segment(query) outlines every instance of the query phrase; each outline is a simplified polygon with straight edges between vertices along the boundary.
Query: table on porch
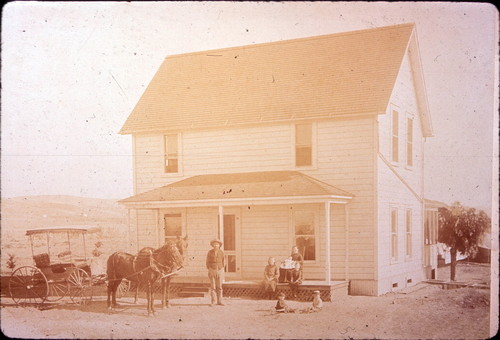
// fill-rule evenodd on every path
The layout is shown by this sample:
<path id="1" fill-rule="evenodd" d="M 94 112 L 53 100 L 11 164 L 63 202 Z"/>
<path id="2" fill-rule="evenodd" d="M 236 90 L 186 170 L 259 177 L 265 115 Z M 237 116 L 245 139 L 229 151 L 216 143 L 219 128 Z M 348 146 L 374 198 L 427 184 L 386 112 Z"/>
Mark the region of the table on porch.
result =
<path id="1" fill-rule="evenodd" d="M 279 278 L 278 282 L 281 283 L 288 283 L 290 280 L 291 271 L 295 268 L 295 261 L 291 260 L 291 258 L 288 258 L 281 262 L 281 263 L 279 267 Z"/>

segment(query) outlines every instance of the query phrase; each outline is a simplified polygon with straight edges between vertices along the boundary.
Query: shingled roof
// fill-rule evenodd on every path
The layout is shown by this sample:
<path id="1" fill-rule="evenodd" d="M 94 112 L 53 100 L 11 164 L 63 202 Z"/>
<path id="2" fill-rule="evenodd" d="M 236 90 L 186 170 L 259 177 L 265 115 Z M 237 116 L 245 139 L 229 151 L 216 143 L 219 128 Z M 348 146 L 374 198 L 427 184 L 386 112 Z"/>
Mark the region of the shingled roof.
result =
<path id="1" fill-rule="evenodd" d="M 174 203 L 184 201 L 205 201 L 243 199 L 247 201 L 251 199 L 300 198 L 316 198 L 320 197 L 326 200 L 336 198 L 348 200 L 354 196 L 347 192 L 296 171 L 269 171 L 267 172 L 233 173 L 227 174 L 200 175 L 191 177 L 165 186 L 121 200 L 120 203 L 168 202 Z"/>
<path id="2" fill-rule="evenodd" d="M 405 52 L 409 45 L 414 28 L 413 23 L 393 26 L 283 41 L 170 56 L 166 58 L 120 131 L 123 134 L 181 130 L 308 119 L 326 118 L 338 115 L 385 113 Z"/>

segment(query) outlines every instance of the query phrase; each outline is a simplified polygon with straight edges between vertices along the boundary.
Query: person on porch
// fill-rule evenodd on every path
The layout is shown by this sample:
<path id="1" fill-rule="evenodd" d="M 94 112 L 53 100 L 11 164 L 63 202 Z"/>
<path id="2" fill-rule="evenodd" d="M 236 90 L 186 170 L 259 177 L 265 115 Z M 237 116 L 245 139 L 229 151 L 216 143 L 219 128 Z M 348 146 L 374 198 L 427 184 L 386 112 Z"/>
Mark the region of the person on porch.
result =
<path id="1" fill-rule="evenodd" d="M 303 276 L 300 262 L 295 262 L 295 267 L 291 272 L 289 285 L 292 293 L 292 298 L 297 298 L 297 294 L 299 286 L 300 285 L 302 284 Z"/>
<path id="2" fill-rule="evenodd" d="M 207 254 L 206 262 L 206 266 L 208 270 L 208 275 L 210 282 L 210 292 L 211 302 L 210 306 L 214 305 L 217 298 L 217 305 L 224 305 L 222 302 L 222 285 L 224 274 L 224 252 L 220 248 L 222 245 L 222 241 L 215 239 L 209 242 L 213 249 L 209 250 Z"/>
<path id="3" fill-rule="evenodd" d="M 270 299 L 274 299 L 277 285 L 279 276 L 279 272 L 278 268 L 275 263 L 275 258 L 270 256 L 268 260 L 268 265 L 264 269 L 264 290 L 269 300 Z"/>
<path id="4" fill-rule="evenodd" d="M 299 262 L 300 264 L 301 269 L 303 266 L 304 259 L 302 254 L 300 253 L 298 248 L 297 246 L 293 246 L 292 248 L 292 252 L 290 256 L 292 260 L 292 261 Z"/>
<path id="5" fill-rule="evenodd" d="M 280 282 L 284 283 L 288 283 L 290 282 L 290 278 L 291 272 L 294 268 L 296 262 L 299 262 L 302 270 L 304 260 L 303 256 L 299 251 L 298 247 L 295 244 L 292 248 L 291 255 L 281 263 L 280 270 Z"/>

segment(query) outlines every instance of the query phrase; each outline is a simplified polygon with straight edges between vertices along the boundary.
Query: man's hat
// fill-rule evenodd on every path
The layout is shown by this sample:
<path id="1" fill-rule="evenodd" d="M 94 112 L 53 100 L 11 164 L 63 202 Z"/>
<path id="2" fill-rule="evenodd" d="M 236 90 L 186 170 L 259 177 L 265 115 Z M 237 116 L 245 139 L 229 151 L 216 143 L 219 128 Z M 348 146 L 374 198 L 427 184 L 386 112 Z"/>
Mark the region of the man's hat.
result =
<path id="1" fill-rule="evenodd" d="M 320 294 L 320 291 L 318 290 L 313 291 L 314 294 Z"/>
<path id="2" fill-rule="evenodd" d="M 217 239 L 212 239 L 214 240 L 210 241 L 210 245 L 213 245 L 213 243 L 219 243 L 220 246 L 222 246 L 222 242 L 221 241 Z"/>
<path id="3" fill-rule="evenodd" d="M 280 296 L 285 297 L 285 296 L 284 292 L 281 292 L 277 295 Z"/>

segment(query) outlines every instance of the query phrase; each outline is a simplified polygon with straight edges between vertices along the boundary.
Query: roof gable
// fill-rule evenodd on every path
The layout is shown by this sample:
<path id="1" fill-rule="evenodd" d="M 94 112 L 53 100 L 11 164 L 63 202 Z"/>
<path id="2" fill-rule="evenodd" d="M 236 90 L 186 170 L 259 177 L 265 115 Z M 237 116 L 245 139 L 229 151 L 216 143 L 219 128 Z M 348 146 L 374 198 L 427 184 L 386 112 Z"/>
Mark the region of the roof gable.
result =
<path id="1" fill-rule="evenodd" d="M 328 118 L 337 115 L 364 114 L 380 114 L 385 112 L 401 64 L 414 29 L 413 23 L 372 29 L 276 42 L 171 56 L 166 58 L 120 131 L 124 134 L 225 126 L 306 119 Z"/>

